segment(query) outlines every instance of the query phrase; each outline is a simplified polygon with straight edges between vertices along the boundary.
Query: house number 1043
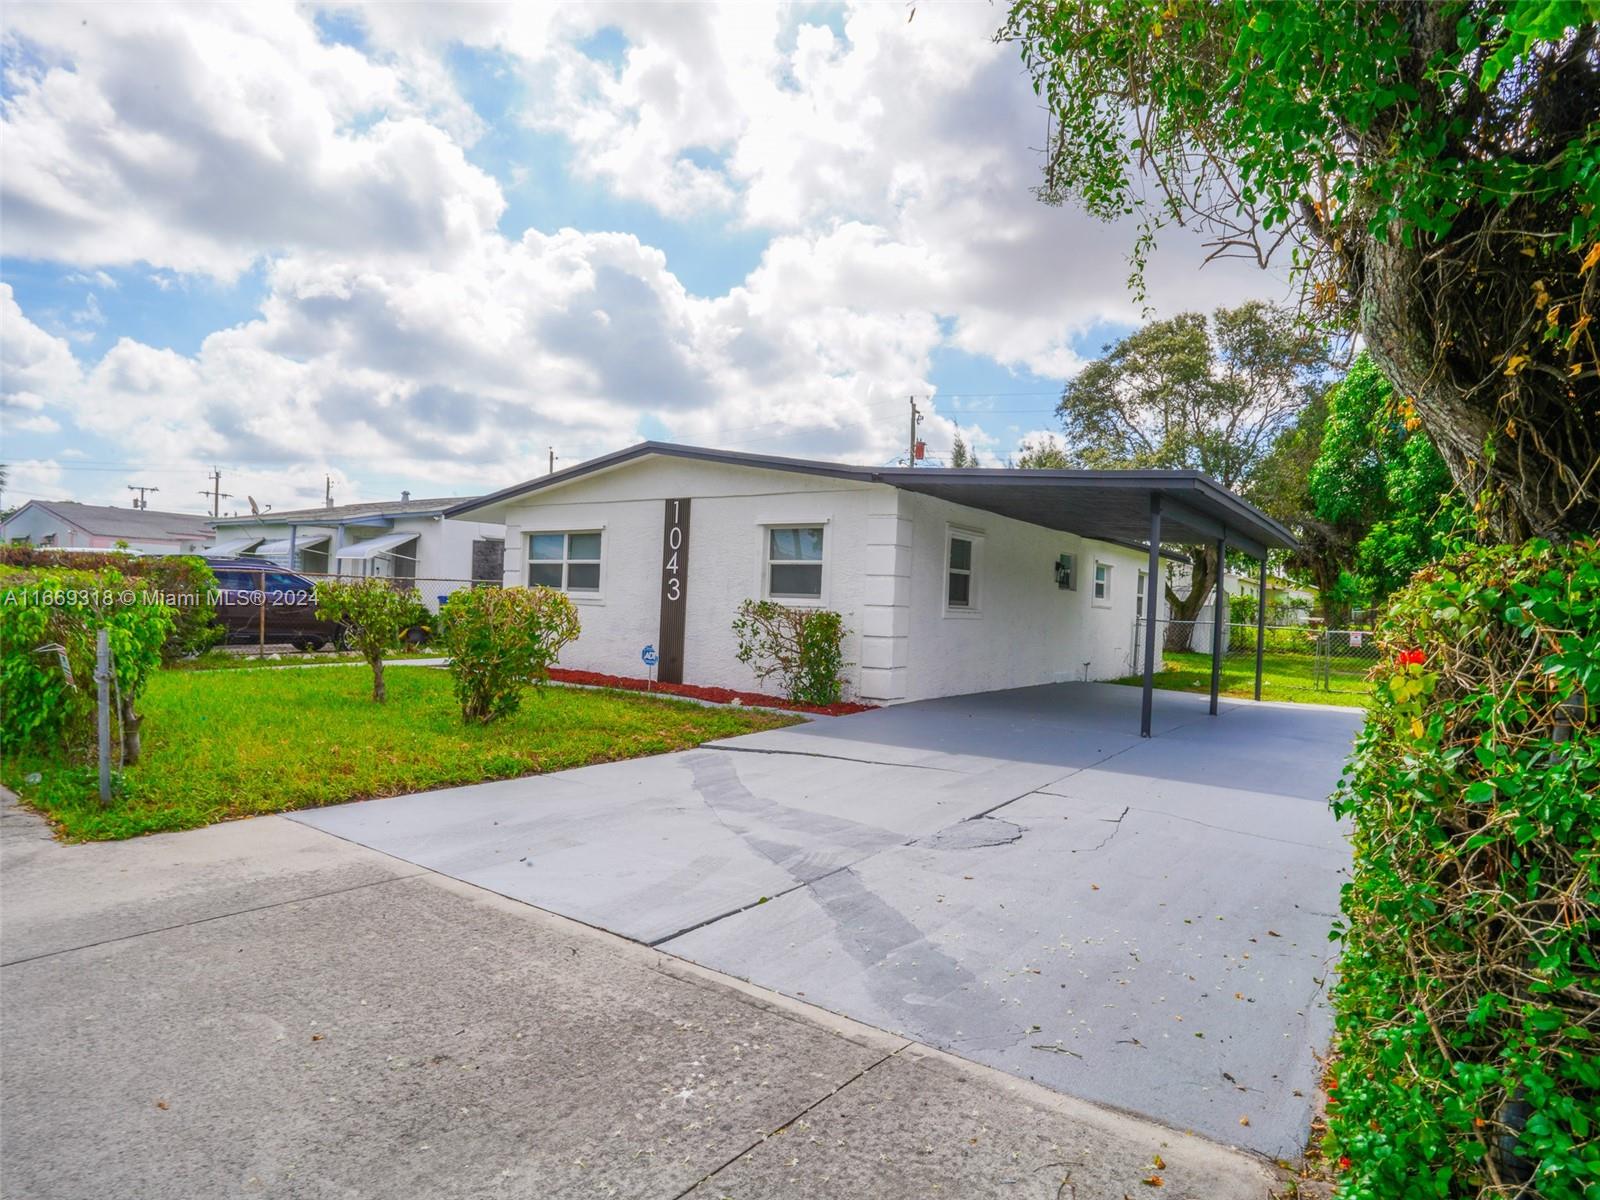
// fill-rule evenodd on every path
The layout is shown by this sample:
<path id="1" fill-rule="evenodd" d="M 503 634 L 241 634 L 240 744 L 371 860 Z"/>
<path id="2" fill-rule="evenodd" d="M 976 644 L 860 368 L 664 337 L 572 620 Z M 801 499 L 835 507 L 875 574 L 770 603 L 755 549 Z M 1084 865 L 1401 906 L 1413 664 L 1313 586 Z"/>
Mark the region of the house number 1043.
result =
<path id="1" fill-rule="evenodd" d="M 660 658 L 658 677 L 663 682 L 683 682 L 685 613 L 686 609 L 691 503 L 687 497 L 665 500 L 659 637 L 656 642 Z"/>

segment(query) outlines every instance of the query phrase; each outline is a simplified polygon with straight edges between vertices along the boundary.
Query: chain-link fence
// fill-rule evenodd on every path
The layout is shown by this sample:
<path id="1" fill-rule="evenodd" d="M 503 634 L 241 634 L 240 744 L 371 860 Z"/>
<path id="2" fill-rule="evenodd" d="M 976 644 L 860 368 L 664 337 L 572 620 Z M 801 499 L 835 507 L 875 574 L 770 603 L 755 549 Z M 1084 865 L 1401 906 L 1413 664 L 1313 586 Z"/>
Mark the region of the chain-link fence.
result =
<path id="1" fill-rule="evenodd" d="M 1370 692 L 1369 673 L 1380 657 L 1373 632 L 1360 630 L 1327 630 L 1315 625 L 1268 625 L 1265 630 L 1263 653 L 1263 698 L 1309 701 L 1362 697 Z M 1180 621 L 1159 619 L 1156 623 L 1157 686 L 1190 690 L 1209 691 L 1214 627 L 1210 620 Z M 1255 673 L 1256 625 L 1226 622 L 1223 627 L 1221 690 L 1226 694 L 1253 695 Z M 1142 675 L 1145 621 L 1136 620 L 1128 670 L 1130 676 Z"/>

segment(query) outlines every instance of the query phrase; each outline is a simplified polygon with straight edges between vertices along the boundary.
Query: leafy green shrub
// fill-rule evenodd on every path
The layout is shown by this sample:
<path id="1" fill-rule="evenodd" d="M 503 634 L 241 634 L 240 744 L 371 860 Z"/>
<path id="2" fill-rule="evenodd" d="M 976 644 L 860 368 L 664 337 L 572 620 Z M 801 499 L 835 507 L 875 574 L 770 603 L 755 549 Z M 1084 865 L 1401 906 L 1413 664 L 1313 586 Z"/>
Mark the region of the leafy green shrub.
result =
<path id="1" fill-rule="evenodd" d="M 1335 804 L 1337 812 L 1354 818 L 1355 868 L 1343 895 L 1343 949 L 1334 996 L 1339 1060 L 1329 1108 L 1330 1141 L 1346 1172 L 1338 1195 L 1353 1200 L 1536 1195 L 1543 1200 L 1579 1200 L 1600 1194 L 1600 774 L 1596 700 L 1600 695 L 1600 549 L 1592 540 L 1557 549 L 1537 540 L 1522 547 L 1475 548 L 1424 569 L 1395 597 L 1377 635 L 1388 666 Z"/>
<path id="2" fill-rule="evenodd" d="M 366 660 L 373 672 L 373 701 L 385 703 L 384 656 L 400 648 L 404 634 L 417 622 L 419 610 L 425 618 L 428 612 L 413 589 L 396 588 L 391 581 L 379 577 L 352 580 L 324 580 L 316 583 L 317 618 L 336 622 L 342 626 L 344 640 Z"/>
<path id="3" fill-rule="evenodd" d="M 737 660 L 750 667 L 762 682 L 776 674 L 786 697 L 797 703 L 828 707 L 842 699 L 842 680 L 844 624 L 841 615 L 830 610 L 788 607 L 769 601 L 745 600 L 732 626 L 738 643 Z"/>
<path id="4" fill-rule="evenodd" d="M 8 751 L 60 741 L 73 753 L 92 743 L 96 697 L 94 678 L 97 628 L 107 628 L 114 666 L 116 717 L 124 764 L 130 765 L 139 759 L 141 718 L 135 706 L 150 676 L 160 665 L 162 648 L 173 632 L 173 609 L 117 571 L 35 570 L 0 567 L 0 697 L 6 718 L 0 722 L 0 746 Z"/>
<path id="5" fill-rule="evenodd" d="M 464 721 L 486 723 L 518 710 L 525 686 L 544 683 L 561 650 L 579 635 L 580 627 L 576 608 L 564 593 L 546 587 L 491 587 L 458 591 L 452 595 L 440 614 L 442 641 L 451 658 L 450 668 Z"/>
<path id="6" fill-rule="evenodd" d="M 171 610 L 175 626 L 162 651 L 165 662 L 198 654 L 218 644 L 226 634 L 217 616 L 216 599 L 218 583 L 207 559 L 196 555 L 141 555 L 114 552 L 66 554 L 60 551 L 25 545 L 0 545 L 0 566 L 60 571 L 98 571 L 111 568 L 144 589 L 156 593 Z"/>

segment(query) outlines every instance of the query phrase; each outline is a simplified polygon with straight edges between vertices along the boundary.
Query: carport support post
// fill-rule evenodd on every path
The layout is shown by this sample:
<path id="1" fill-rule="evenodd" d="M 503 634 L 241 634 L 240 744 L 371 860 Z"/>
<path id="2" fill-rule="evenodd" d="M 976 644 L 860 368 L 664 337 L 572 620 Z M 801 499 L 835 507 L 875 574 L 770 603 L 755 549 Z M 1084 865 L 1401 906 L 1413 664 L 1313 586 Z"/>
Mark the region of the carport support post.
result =
<path id="1" fill-rule="evenodd" d="M 1213 618 L 1213 638 L 1209 709 L 1211 715 L 1217 715 L 1224 638 L 1226 633 L 1227 603 L 1225 586 L 1226 572 L 1225 564 L 1226 540 L 1225 532 L 1215 543 L 1217 558 L 1217 576 Z"/>
<path id="2" fill-rule="evenodd" d="M 1153 698 L 1153 678 L 1156 647 L 1157 603 L 1160 575 L 1161 515 L 1161 498 L 1159 493 L 1151 493 L 1150 502 L 1149 556 L 1146 584 L 1143 681 L 1142 686 L 1141 737 L 1151 737 Z"/>
<path id="3" fill-rule="evenodd" d="M 1254 698 L 1257 702 L 1262 699 L 1263 664 L 1264 658 L 1264 636 L 1266 612 L 1267 561 L 1264 556 L 1260 561 L 1259 567 L 1255 665 Z"/>

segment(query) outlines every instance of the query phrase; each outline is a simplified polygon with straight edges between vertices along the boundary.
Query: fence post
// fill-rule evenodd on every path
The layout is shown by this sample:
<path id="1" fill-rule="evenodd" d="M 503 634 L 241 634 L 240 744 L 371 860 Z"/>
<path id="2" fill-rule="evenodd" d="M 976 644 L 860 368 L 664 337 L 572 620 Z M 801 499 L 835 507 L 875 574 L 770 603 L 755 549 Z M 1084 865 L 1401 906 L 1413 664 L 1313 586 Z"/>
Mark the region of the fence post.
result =
<path id="1" fill-rule="evenodd" d="M 101 806 L 108 806 L 111 798 L 110 765 L 110 665 L 111 661 L 108 630 L 102 626 L 96 631 L 96 663 L 94 676 L 96 684 L 97 713 L 98 789 Z"/>

